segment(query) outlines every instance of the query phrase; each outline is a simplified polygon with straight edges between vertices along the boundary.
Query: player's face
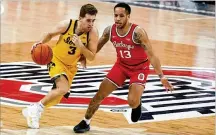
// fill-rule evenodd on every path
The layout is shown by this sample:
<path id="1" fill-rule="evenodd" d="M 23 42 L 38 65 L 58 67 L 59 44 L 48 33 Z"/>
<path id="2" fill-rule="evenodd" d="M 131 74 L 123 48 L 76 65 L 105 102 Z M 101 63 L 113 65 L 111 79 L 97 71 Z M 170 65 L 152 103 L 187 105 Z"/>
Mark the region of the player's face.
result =
<path id="1" fill-rule="evenodd" d="M 95 21 L 96 15 L 94 15 L 86 14 L 85 17 L 80 17 L 80 20 L 82 28 L 85 32 L 89 32 L 93 27 Z"/>
<path id="2" fill-rule="evenodd" d="M 128 20 L 130 16 L 126 13 L 125 8 L 120 7 L 116 7 L 118 8 L 115 8 L 114 15 L 114 20 L 117 27 L 118 28 L 124 28 L 124 27 L 128 21 Z"/>

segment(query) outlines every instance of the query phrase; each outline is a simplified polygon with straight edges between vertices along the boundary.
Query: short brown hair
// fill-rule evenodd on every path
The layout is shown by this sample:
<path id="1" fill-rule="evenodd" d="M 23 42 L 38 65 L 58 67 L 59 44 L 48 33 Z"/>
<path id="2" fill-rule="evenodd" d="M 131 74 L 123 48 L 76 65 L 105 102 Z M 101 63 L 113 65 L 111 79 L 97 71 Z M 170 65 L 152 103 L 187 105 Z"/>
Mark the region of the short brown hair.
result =
<path id="1" fill-rule="evenodd" d="M 96 15 L 98 11 L 94 6 L 95 5 L 90 4 L 86 4 L 82 6 L 80 10 L 80 15 L 78 16 L 83 17 L 85 17 L 86 14 L 95 15 Z"/>

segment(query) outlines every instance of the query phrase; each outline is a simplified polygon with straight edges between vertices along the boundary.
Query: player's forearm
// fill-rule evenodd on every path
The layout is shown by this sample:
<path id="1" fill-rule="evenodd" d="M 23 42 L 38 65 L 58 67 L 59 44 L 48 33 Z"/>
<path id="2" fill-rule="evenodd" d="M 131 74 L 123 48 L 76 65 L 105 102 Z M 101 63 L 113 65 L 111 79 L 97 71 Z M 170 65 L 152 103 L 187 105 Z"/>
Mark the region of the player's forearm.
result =
<path id="1" fill-rule="evenodd" d="M 161 67 L 160 60 L 157 58 L 159 57 L 153 56 L 150 58 L 150 62 L 152 66 L 153 66 L 156 73 L 157 74 L 158 74 L 161 79 L 163 77 L 163 73 Z"/>
<path id="2" fill-rule="evenodd" d="M 83 46 L 80 47 L 81 51 L 81 52 L 89 61 L 93 61 L 95 57 L 95 53 L 92 52 L 83 45 Z"/>
<path id="3" fill-rule="evenodd" d="M 100 41 L 97 47 L 97 52 L 95 53 L 98 53 L 102 48 L 106 42 L 102 43 Z"/>
<path id="4" fill-rule="evenodd" d="M 101 37 L 99 40 L 96 53 L 98 53 L 102 48 L 108 41 L 109 37 Z"/>
<path id="5" fill-rule="evenodd" d="M 45 33 L 40 41 L 41 43 L 45 43 L 49 42 L 52 38 L 52 35 L 48 33 Z"/>

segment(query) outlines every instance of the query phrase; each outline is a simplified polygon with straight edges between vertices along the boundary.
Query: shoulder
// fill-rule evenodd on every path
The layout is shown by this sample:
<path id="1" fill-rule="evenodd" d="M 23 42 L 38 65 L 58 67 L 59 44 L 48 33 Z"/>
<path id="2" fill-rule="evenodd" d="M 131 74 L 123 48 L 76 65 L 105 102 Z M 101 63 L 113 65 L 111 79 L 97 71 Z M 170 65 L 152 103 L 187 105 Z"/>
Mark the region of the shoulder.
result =
<path id="1" fill-rule="evenodd" d="M 141 40 L 145 40 L 147 38 L 147 34 L 145 30 L 141 27 L 137 25 L 134 31 L 133 38 L 133 39 L 135 42 L 136 43 L 140 43 L 143 41 Z"/>
<path id="2" fill-rule="evenodd" d="M 57 29 L 61 31 L 62 34 L 66 33 L 68 30 L 71 24 L 71 20 L 62 20 L 64 21 L 60 21 L 57 25 Z"/>
<path id="3" fill-rule="evenodd" d="M 64 20 L 59 22 L 58 25 L 60 27 L 68 27 L 71 23 L 71 19 L 69 20 Z"/>
<path id="4" fill-rule="evenodd" d="M 111 31 L 113 25 L 110 25 L 106 27 L 103 32 L 103 35 L 110 35 Z"/>
<path id="5" fill-rule="evenodd" d="M 93 28 L 89 31 L 89 35 L 92 36 L 98 36 L 98 31 L 97 27 L 93 26 Z"/>
<path id="6" fill-rule="evenodd" d="M 134 30 L 134 33 L 141 33 L 139 34 L 145 33 L 145 32 L 144 28 L 143 28 L 138 25 L 137 24 Z"/>
<path id="7" fill-rule="evenodd" d="M 113 25 L 109 25 L 111 26 L 107 26 L 104 30 L 104 33 L 110 33 L 111 30 Z"/>

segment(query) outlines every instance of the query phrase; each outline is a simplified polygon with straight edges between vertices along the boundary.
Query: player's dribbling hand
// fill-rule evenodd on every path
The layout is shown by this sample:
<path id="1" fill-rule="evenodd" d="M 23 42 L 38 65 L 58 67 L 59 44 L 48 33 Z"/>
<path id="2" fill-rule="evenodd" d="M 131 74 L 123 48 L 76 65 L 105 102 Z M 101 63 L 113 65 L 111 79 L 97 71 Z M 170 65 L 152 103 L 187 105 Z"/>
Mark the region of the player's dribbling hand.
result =
<path id="1" fill-rule="evenodd" d="M 161 82 L 165 88 L 167 92 L 170 91 L 172 92 L 174 90 L 172 84 L 170 84 L 166 77 L 163 77 L 159 80 L 161 80 Z"/>
<path id="2" fill-rule="evenodd" d="M 42 44 L 41 42 L 37 42 L 39 43 L 35 43 L 32 45 L 31 52 L 32 54 L 33 49 L 37 47 L 37 45 Z"/>

